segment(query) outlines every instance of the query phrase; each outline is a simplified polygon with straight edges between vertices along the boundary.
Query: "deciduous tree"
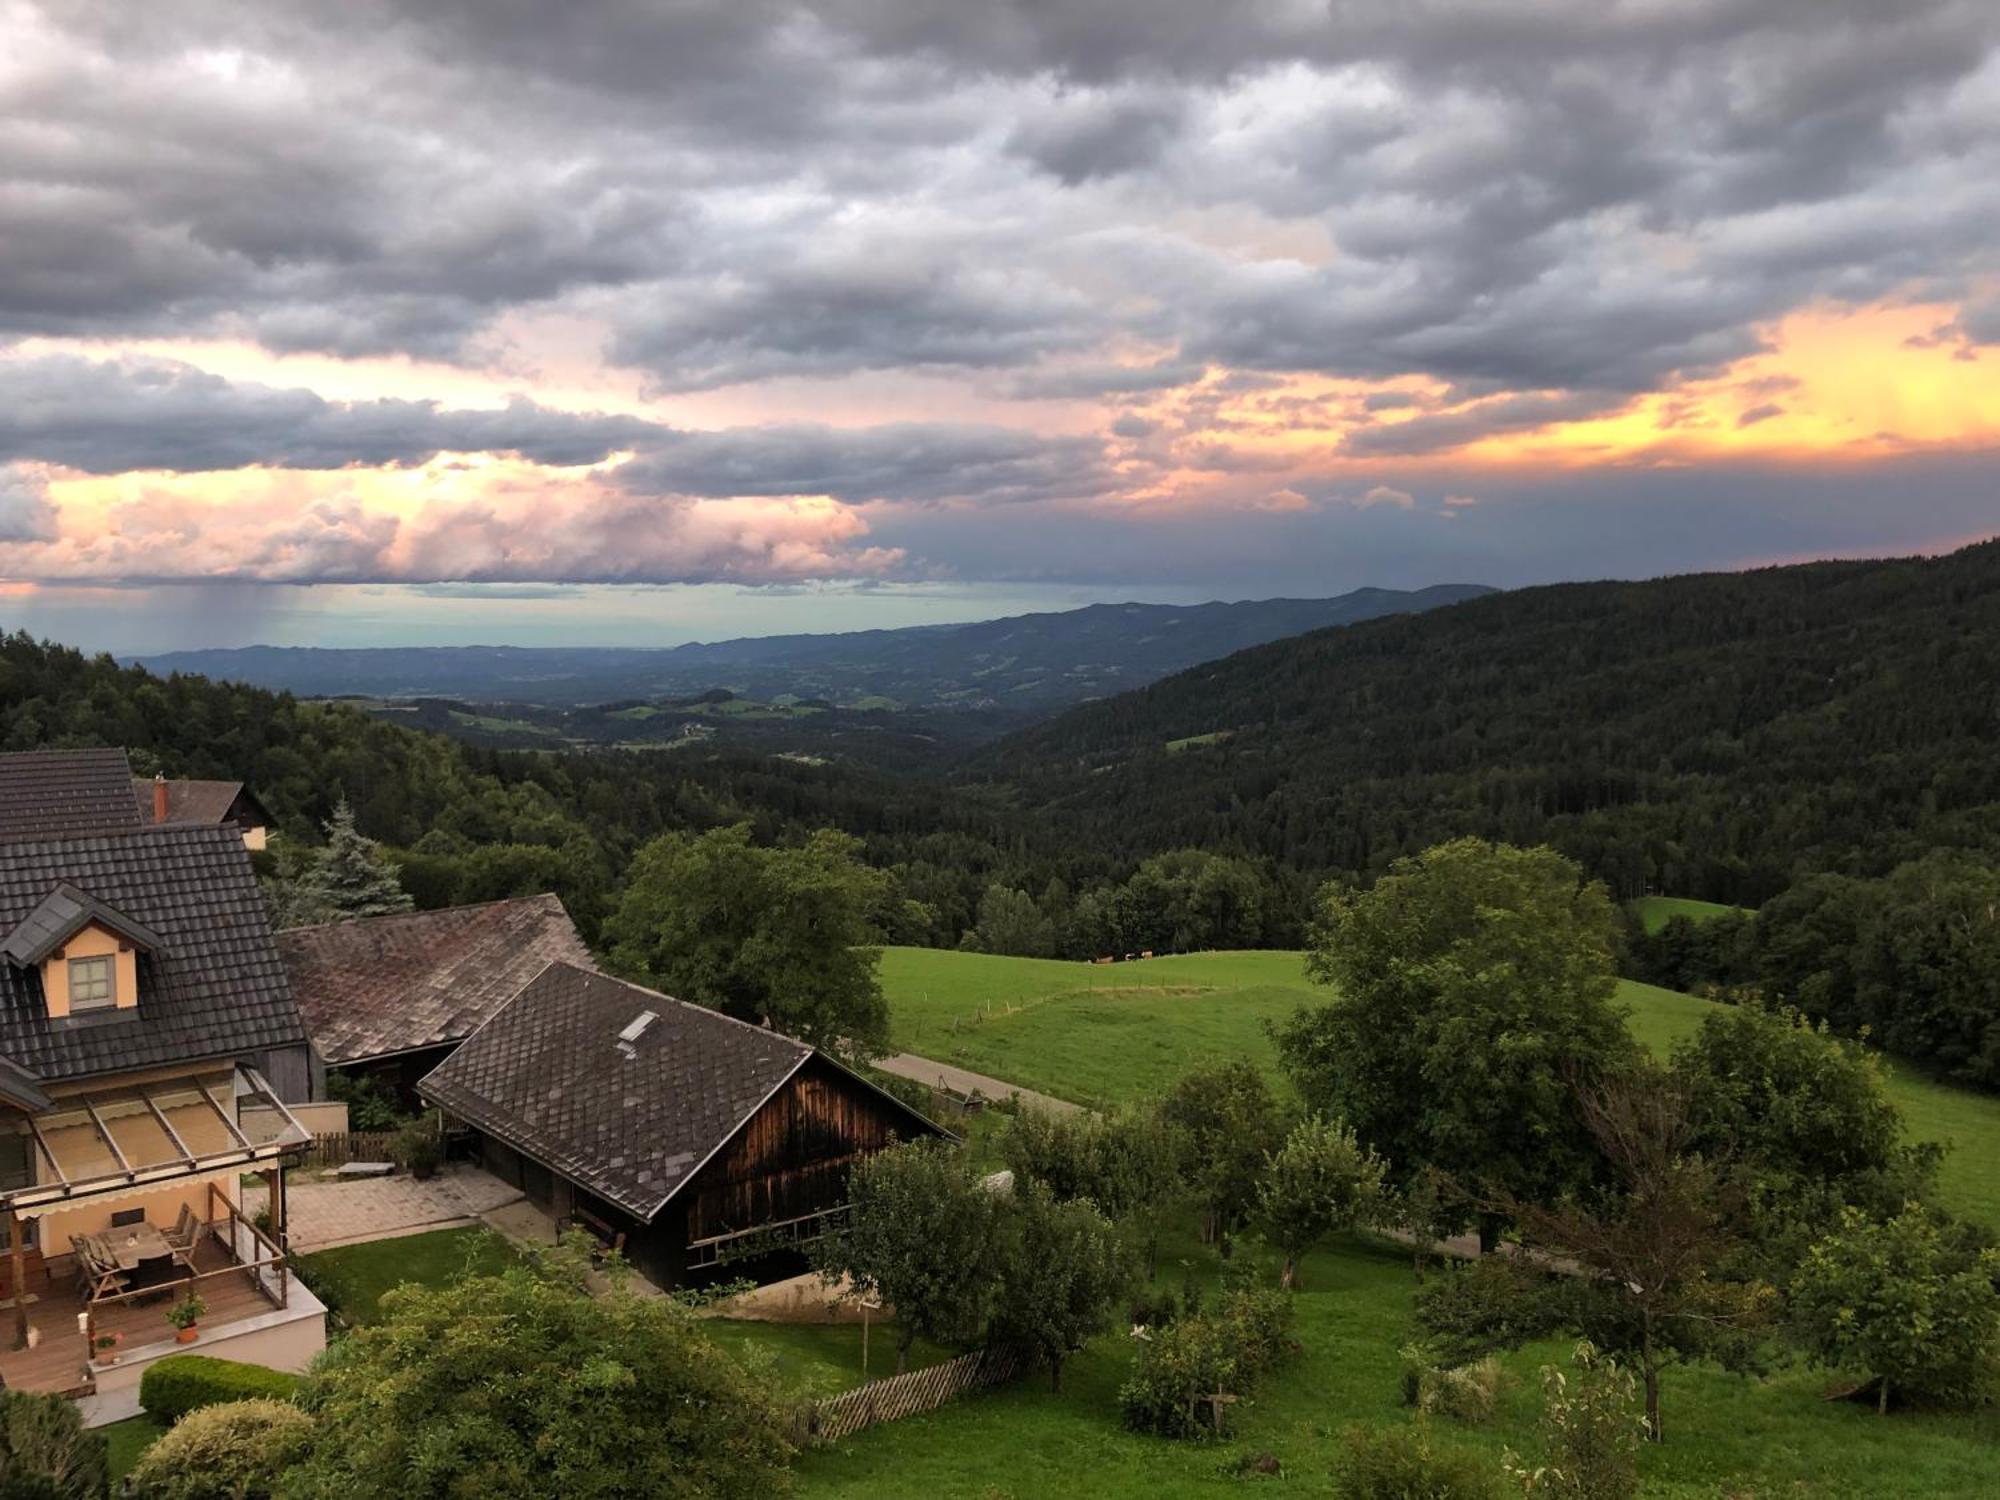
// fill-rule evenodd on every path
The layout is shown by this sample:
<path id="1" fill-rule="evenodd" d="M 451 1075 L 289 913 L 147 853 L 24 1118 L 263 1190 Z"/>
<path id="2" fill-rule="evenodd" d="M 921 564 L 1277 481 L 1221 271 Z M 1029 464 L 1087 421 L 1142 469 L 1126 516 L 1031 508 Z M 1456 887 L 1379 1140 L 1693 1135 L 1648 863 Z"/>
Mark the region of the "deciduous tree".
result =
<path id="1" fill-rule="evenodd" d="M 1271 1239 L 1285 1253 L 1280 1285 L 1296 1289 L 1298 1260 L 1333 1233 L 1370 1222 L 1384 1207 L 1384 1163 L 1357 1140 L 1353 1130 L 1344 1124 L 1311 1117 L 1294 1127 L 1280 1148 L 1269 1156 L 1257 1186 L 1256 1215 Z"/>
<path id="2" fill-rule="evenodd" d="M 1060 1392 L 1063 1361 L 1093 1336 L 1107 1329 L 1133 1279 L 1132 1261 L 1111 1220 L 1086 1198 L 1062 1202 L 1034 1184 L 1018 1184 L 1013 1201 L 1009 1254 L 999 1290 L 994 1321 L 994 1335 L 1026 1345 L 1049 1365 L 1052 1389 Z"/>
<path id="3" fill-rule="evenodd" d="M 2000 1253 L 1952 1244 L 1935 1215 L 1912 1203 L 1893 1218 L 1879 1222 L 1852 1208 L 1843 1213 L 1838 1230 L 1810 1247 L 1793 1283 L 1790 1309 L 1795 1332 L 1811 1355 L 1826 1366 L 1863 1371 L 1878 1381 L 1878 1412 L 1886 1413 L 1892 1392 L 1948 1404 L 1977 1405 L 2000 1395 Z"/>
<path id="4" fill-rule="evenodd" d="M 594 1296 L 554 1264 L 533 1264 L 437 1287 L 406 1286 L 383 1297 L 384 1318 L 332 1345 L 300 1395 L 315 1422 L 308 1454 L 281 1483 L 286 1500 L 547 1500 L 653 1500 L 660 1495 L 760 1500 L 787 1493 L 789 1451 L 781 1409 L 769 1386 L 710 1341 L 698 1320 L 673 1298 L 641 1297 L 620 1285 Z"/>
<path id="5" fill-rule="evenodd" d="M 1207 1235 L 1228 1252 L 1230 1232 L 1240 1223 L 1254 1201 L 1258 1176 L 1266 1156 L 1282 1142 L 1285 1126 L 1279 1106 L 1262 1074 L 1247 1061 L 1216 1063 L 1185 1074 L 1159 1103 L 1160 1120 L 1180 1133 L 1185 1146 L 1181 1156 L 1184 1181 L 1200 1195 L 1205 1207 Z"/>
<path id="6" fill-rule="evenodd" d="M 1327 888 L 1308 957 L 1308 973 L 1337 992 L 1330 1004 L 1302 1010 L 1277 1033 L 1281 1055 L 1309 1108 L 1346 1119 L 1402 1182 L 1429 1165 L 1521 1201 L 1551 1202 L 1591 1174 L 1595 1155 L 1576 1108 L 1570 1077 L 1604 1073 L 1635 1054 L 1614 997 L 1616 916 L 1604 890 L 1556 852 L 1462 839 L 1397 862 L 1369 891 Z M 1495 1245 L 1502 1222 L 1489 1212 L 1480 1218 L 1482 1246 Z"/>
<path id="7" fill-rule="evenodd" d="M 928 1138 L 883 1150 L 854 1166 L 849 1179 L 847 1223 L 821 1241 L 815 1253 L 820 1270 L 830 1281 L 846 1276 L 860 1292 L 892 1304 L 898 1321 L 897 1372 L 905 1370 L 908 1351 L 917 1336 L 948 1345 L 970 1345 L 985 1331 L 1006 1262 L 1005 1197 L 981 1184 L 960 1147 Z"/>
<path id="8" fill-rule="evenodd" d="M 633 860 L 625 893 L 604 930 L 617 971 L 680 998 L 833 1050 L 865 1057 L 886 1041 L 887 1012 L 877 973 L 879 954 L 870 917 L 886 896 L 886 877 L 860 862 L 858 842 L 844 834 L 822 830 L 797 846 L 767 847 L 754 843 L 747 823 L 696 835 L 667 834 L 646 845 Z"/>

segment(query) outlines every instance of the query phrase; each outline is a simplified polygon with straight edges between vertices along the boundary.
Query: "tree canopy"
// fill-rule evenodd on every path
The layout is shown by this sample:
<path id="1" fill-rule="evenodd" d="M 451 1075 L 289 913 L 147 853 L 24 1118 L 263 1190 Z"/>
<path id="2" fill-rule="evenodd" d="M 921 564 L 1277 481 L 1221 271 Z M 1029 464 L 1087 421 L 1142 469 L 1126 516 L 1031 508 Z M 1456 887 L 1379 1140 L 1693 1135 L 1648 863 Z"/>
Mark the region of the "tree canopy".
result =
<path id="1" fill-rule="evenodd" d="M 663 835 L 638 852 L 624 894 L 605 929 L 612 967 L 639 982 L 754 1024 L 764 1024 L 825 1049 L 866 1056 L 886 1043 L 887 1010 L 877 974 L 876 930 L 871 921 L 886 892 L 886 878 L 861 862 L 854 839 L 825 829 L 796 846 L 765 847 L 753 843 L 747 823 L 698 835 Z"/>
<path id="2" fill-rule="evenodd" d="M 709 1340 L 696 1319 L 672 1298 L 641 1297 L 621 1285 L 595 1296 L 553 1266 L 529 1265 L 431 1287 L 408 1285 L 384 1295 L 382 1319 L 330 1345 L 300 1395 L 315 1423 L 306 1456 L 281 1483 L 286 1500 L 541 1500 L 557 1494 L 575 1500 L 765 1500 L 789 1491 L 789 1451 L 782 1414 L 770 1388 Z"/>
<path id="3" fill-rule="evenodd" d="M 1613 999 L 1616 917 L 1605 891 L 1559 853 L 1462 839 L 1401 861 L 1365 892 L 1333 885 L 1324 895 L 1307 971 L 1335 991 L 1327 1005 L 1302 1010 L 1277 1033 L 1281 1058 L 1309 1108 L 1350 1121 L 1363 1142 L 1385 1157 L 1399 1182 L 1432 1165 L 1496 1195 L 1548 1202 L 1590 1175 L 1596 1157 L 1576 1110 L 1573 1080 L 1613 1071 L 1636 1053 Z M 1500 1227 L 1487 1215 L 1481 1237 L 1490 1244 Z"/>

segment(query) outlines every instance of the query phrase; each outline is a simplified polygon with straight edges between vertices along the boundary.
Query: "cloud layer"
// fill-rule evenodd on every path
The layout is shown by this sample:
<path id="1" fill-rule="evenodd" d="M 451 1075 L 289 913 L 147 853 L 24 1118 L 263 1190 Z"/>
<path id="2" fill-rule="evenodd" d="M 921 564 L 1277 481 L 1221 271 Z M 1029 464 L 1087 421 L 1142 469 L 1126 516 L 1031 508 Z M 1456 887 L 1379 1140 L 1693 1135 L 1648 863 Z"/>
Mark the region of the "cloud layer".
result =
<path id="1" fill-rule="evenodd" d="M 1181 0 L 838 0 L 678 5 L 600 0 L 555 7 L 467 0 L 69 1 L 0 8 L 0 454 L 0 564 L 13 578 L 780 579 L 900 572 L 974 576 L 1002 566 L 990 525 L 1042 527 L 1051 571 L 1079 555 L 1060 528 L 1082 514 L 1134 533 L 1185 513 L 1319 517 L 1318 547 L 1360 546 L 1370 513 L 1463 538 L 1469 501 L 1519 488 L 1460 460 L 1509 452 L 1600 463 L 1600 505 L 1640 504 L 1621 472 L 1666 460 L 1687 471 L 1744 443 L 1795 461 L 1992 441 L 2000 290 L 2000 11 L 1987 0 L 1254 0 L 1227 13 Z M 1857 343 L 1912 308 L 1925 320 L 1879 338 L 1960 382 L 1893 403 L 1784 366 L 1817 319 Z M 1913 513 L 1912 545 L 1954 521 Z"/>

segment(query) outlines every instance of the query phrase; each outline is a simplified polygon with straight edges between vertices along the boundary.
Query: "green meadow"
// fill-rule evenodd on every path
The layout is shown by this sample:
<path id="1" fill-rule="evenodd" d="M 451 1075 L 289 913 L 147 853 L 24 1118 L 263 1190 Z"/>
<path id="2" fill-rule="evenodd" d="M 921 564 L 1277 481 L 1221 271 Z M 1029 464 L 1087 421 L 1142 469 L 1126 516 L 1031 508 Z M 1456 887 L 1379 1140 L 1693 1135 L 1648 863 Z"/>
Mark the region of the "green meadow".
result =
<path id="1" fill-rule="evenodd" d="M 1714 917 L 1743 911 L 1743 908 L 1686 898 L 1662 896 L 1646 896 L 1633 903 L 1642 925 L 1647 933 L 1656 933 L 1675 917 L 1684 917 L 1697 922 Z"/>
<path id="2" fill-rule="evenodd" d="M 1191 1066 L 1218 1058 L 1248 1056 L 1277 1078 L 1277 1062 L 1265 1025 L 1289 1017 L 1300 1005 L 1322 1003 L 1326 992 L 1306 979 L 1300 952 L 1250 951 L 1180 956 L 1105 965 L 905 948 L 884 949 L 881 969 L 896 1047 L 1096 1107 L 1157 1094 Z M 1907 1066 L 1889 1065 L 1889 1090 L 1903 1107 L 1913 1137 L 1949 1145 L 1940 1177 L 1940 1196 L 1952 1209 L 2000 1225 L 2000 1098 L 1935 1083 Z M 1618 989 L 1635 1035 L 1660 1055 L 1695 1028 L 1713 1001 L 1624 980 Z"/>

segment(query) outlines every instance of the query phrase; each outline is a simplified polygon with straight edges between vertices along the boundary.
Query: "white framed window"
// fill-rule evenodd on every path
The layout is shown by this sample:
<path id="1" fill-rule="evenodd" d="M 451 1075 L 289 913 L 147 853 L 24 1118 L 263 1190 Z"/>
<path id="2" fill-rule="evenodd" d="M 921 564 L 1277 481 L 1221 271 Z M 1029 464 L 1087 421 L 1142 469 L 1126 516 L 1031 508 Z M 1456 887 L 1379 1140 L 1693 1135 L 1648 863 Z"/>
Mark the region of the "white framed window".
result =
<path id="1" fill-rule="evenodd" d="M 70 1010 L 75 1011 L 109 1007 L 115 1004 L 115 959 L 111 954 L 69 959 L 68 971 Z"/>

